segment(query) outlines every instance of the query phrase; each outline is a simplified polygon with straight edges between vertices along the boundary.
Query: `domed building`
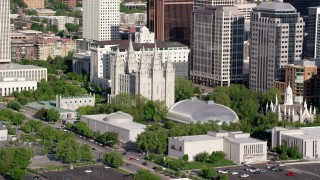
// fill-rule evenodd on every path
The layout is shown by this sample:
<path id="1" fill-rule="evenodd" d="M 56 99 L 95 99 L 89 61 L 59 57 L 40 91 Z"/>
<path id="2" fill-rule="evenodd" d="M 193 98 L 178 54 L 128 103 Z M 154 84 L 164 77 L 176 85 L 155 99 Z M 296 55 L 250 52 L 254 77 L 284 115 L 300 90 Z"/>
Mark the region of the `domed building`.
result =
<path id="1" fill-rule="evenodd" d="M 194 97 L 189 100 L 185 100 L 178 102 L 172 106 L 169 110 L 167 115 L 167 119 L 168 119 L 182 123 L 198 123 L 196 122 L 204 123 L 208 123 L 209 121 L 213 121 L 218 120 L 220 125 L 224 122 L 229 123 L 238 121 L 239 119 L 236 113 L 231 109 L 223 105 L 215 103 L 212 101 L 207 101 L 198 100 L 198 99 Z"/>
<path id="2" fill-rule="evenodd" d="M 299 103 L 295 104 L 293 102 L 293 94 L 292 89 L 289 84 L 286 90 L 284 104 L 279 104 L 278 102 L 278 98 L 276 95 L 276 99 L 275 106 L 271 100 L 270 105 L 268 103 L 266 106 L 266 111 L 270 111 L 274 112 L 278 114 L 278 119 L 279 121 L 288 120 L 290 121 L 303 123 L 308 122 L 312 122 L 314 119 L 316 115 L 316 108 L 311 105 L 307 106 L 306 99 L 303 104 L 303 99 L 301 96 Z"/>

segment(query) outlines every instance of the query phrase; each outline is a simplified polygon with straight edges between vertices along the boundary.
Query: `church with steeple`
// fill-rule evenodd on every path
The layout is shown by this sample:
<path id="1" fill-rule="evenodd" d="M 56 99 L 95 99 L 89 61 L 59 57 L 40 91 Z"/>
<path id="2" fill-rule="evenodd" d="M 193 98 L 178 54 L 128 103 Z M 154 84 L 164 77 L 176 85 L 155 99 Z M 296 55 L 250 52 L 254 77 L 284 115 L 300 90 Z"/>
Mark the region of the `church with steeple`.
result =
<path id="1" fill-rule="evenodd" d="M 129 44 L 126 54 L 120 53 L 119 49 L 117 49 L 114 56 L 111 56 L 110 67 L 111 65 L 111 94 L 114 96 L 122 93 L 139 94 L 151 100 L 159 100 L 164 102 L 168 108 L 174 104 L 175 71 L 171 60 L 170 53 L 162 53 L 158 51 L 157 43 L 154 43 L 153 51 L 154 52 L 150 53 L 150 48 L 148 48 L 149 52 L 148 53 L 143 46 L 141 52 L 137 53 L 134 48 L 130 37 Z"/>
<path id="2" fill-rule="evenodd" d="M 311 105 L 307 106 L 306 99 L 303 103 L 303 99 L 301 96 L 299 103 L 294 104 L 293 101 L 293 94 L 292 89 L 289 84 L 286 90 L 284 104 L 279 104 L 278 100 L 278 96 L 276 94 L 276 101 L 274 105 L 272 101 L 270 102 L 271 103 L 266 105 L 266 111 L 270 111 L 274 112 L 278 114 L 278 120 L 281 121 L 286 120 L 290 121 L 303 123 L 308 122 L 312 122 L 314 119 L 316 115 L 316 108 Z"/>

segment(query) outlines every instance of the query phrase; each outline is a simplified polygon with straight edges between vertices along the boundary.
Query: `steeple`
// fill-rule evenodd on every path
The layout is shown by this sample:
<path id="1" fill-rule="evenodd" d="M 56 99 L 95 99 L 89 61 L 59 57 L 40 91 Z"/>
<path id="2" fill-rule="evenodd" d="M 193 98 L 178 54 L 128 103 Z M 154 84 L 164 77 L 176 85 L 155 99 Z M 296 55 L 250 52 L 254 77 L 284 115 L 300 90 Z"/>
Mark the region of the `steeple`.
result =
<path id="1" fill-rule="evenodd" d="M 273 113 L 274 112 L 274 108 L 272 100 L 271 101 L 270 105 L 270 109 Z"/>
<path id="2" fill-rule="evenodd" d="M 266 103 L 266 113 L 268 111 L 269 107 L 268 108 L 268 103 Z"/>
<path id="3" fill-rule="evenodd" d="M 276 93 L 276 96 L 275 105 L 279 105 L 278 102 L 278 97 Z"/>
<path id="4" fill-rule="evenodd" d="M 290 81 L 289 84 L 286 90 L 285 95 L 285 103 L 283 104 L 288 105 L 293 105 L 293 95 L 292 88 L 290 86 Z"/>
<path id="5" fill-rule="evenodd" d="M 305 99 L 304 104 L 304 108 L 307 109 L 307 104 Z"/>

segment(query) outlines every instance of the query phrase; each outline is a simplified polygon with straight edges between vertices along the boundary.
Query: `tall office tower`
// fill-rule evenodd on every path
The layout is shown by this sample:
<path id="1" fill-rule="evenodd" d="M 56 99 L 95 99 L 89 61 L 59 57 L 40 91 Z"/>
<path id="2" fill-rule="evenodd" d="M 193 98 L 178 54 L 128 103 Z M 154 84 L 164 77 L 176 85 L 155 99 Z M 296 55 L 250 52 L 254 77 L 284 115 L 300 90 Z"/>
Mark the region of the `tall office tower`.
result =
<path id="1" fill-rule="evenodd" d="M 97 41 L 112 40 L 119 39 L 119 35 L 120 13 L 120 0 L 83 0 L 83 38 L 90 40 Z"/>
<path id="2" fill-rule="evenodd" d="M 213 6 L 233 6 L 235 4 L 235 0 L 194 0 L 194 9 L 208 5 Z M 239 2 L 241 2 L 240 0 Z"/>
<path id="3" fill-rule="evenodd" d="M 305 38 L 303 54 L 303 58 L 320 58 L 320 6 L 318 7 L 309 7 L 308 10 L 308 16 L 306 22 L 306 31 L 307 35 Z"/>
<path id="4" fill-rule="evenodd" d="M 150 31 L 155 33 L 155 39 L 162 41 L 172 41 L 179 42 L 183 44 L 190 45 L 191 23 L 191 18 L 193 7 L 193 0 L 148 0 L 147 5 L 147 25 Z"/>
<path id="5" fill-rule="evenodd" d="M 308 7 L 311 7 L 320 6 L 320 0 L 283 0 L 284 3 L 289 3 L 296 8 L 299 13 L 300 11 L 301 16 L 305 16 L 308 15 Z"/>
<path id="6" fill-rule="evenodd" d="M 304 28 L 304 22 L 300 15 L 293 6 L 288 3 L 272 2 L 262 2 L 258 7 L 253 9 L 250 28 L 251 32 L 250 43 L 251 41 L 250 52 L 250 74 L 249 87 L 254 90 L 261 91 L 265 91 L 273 87 L 275 80 L 284 80 L 285 76 L 285 70 L 284 66 L 288 64 L 293 64 L 295 60 L 301 60 L 303 42 Z"/>
<path id="7" fill-rule="evenodd" d="M 10 40 L 11 42 L 10 35 L 10 1 L 8 0 L 1 0 L 0 3 L 0 64 L 3 63 L 10 63 L 11 61 L 11 45 Z"/>
<path id="8" fill-rule="evenodd" d="M 209 86 L 229 86 L 230 82 L 237 83 L 241 83 L 242 81 L 244 33 L 244 15 L 234 6 L 207 6 L 203 7 L 198 7 L 193 13 L 191 53 L 190 64 L 190 78 L 193 82 Z"/>

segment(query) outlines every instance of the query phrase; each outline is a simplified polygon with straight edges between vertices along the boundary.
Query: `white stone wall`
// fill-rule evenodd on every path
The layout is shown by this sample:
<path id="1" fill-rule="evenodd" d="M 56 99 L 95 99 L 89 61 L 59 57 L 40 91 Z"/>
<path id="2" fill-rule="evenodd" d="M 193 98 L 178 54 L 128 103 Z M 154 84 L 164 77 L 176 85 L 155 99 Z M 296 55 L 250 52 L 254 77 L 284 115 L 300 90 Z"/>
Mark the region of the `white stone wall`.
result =
<path id="1" fill-rule="evenodd" d="M 92 96 L 92 95 L 80 97 L 63 97 L 60 95 L 56 95 L 56 107 L 63 109 L 75 110 L 79 108 L 79 107 L 88 106 L 94 106 L 95 104 L 95 95 Z"/>
<path id="2" fill-rule="evenodd" d="M 0 46 L 0 63 L 6 63 L 11 62 L 11 47 L 10 28 L 10 1 L 8 0 L 1 0 L 0 3 Z"/>
<path id="3" fill-rule="evenodd" d="M 0 96 L 9 96 L 14 92 L 29 91 L 33 91 L 37 89 L 37 81 L 35 81 L 21 80 L 23 78 L 4 78 L 7 79 L 6 81 L 0 80 Z"/>
<path id="4" fill-rule="evenodd" d="M 0 141 L 6 141 L 8 136 L 8 132 L 7 129 L 1 129 L 0 132 Z"/>

